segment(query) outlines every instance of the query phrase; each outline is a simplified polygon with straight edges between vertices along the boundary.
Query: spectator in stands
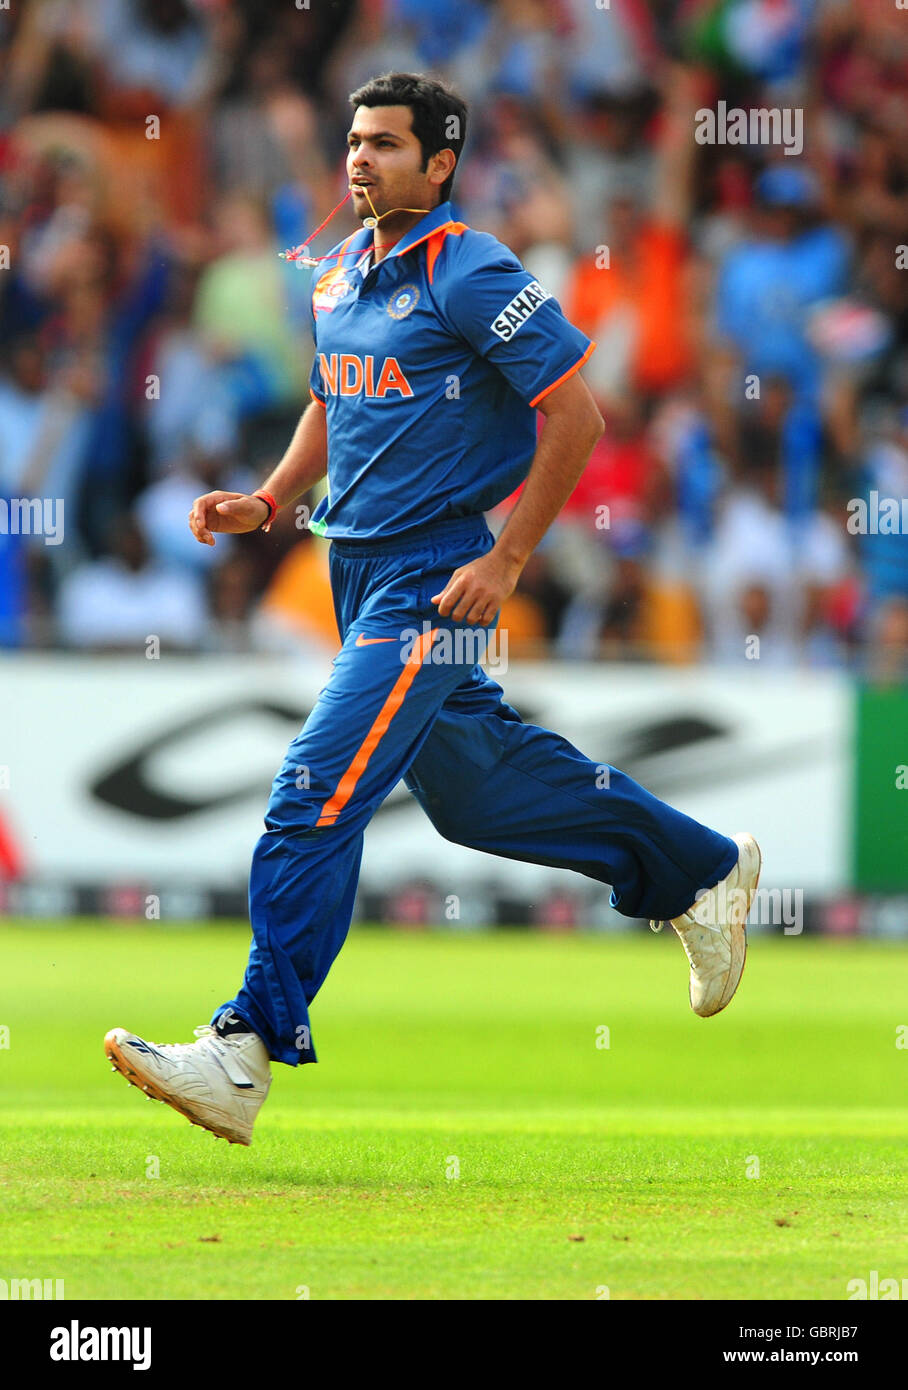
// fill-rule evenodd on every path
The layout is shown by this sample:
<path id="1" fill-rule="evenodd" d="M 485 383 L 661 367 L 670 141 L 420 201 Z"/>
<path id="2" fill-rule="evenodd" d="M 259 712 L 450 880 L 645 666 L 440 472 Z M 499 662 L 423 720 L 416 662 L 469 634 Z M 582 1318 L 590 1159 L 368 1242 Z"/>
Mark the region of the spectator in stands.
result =
<path id="1" fill-rule="evenodd" d="M 902 522 L 908 511 L 908 408 L 903 407 L 897 420 L 876 440 L 868 451 L 865 486 L 861 498 L 866 504 L 867 526 L 858 530 L 860 551 L 866 573 L 868 621 L 867 665 L 872 674 L 885 680 L 899 680 L 908 677 L 908 531 Z M 883 512 L 888 512 L 890 519 L 883 521 Z"/>
<path id="2" fill-rule="evenodd" d="M 820 360 L 807 335 L 809 309 L 824 299 L 844 293 L 849 259 L 848 241 L 839 228 L 816 221 L 818 187 L 808 167 L 787 162 L 768 167 L 757 179 L 756 190 L 758 199 L 753 236 L 730 252 L 721 266 L 716 295 L 717 331 L 738 354 L 741 378 L 740 393 L 744 398 L 744 378 L 778 376 L 787 380 L 797 396 L 816 400 L 822 384 Z"/>
<path id="3" fill-rule="evenodd" d="M 7 345 L 0 373 L 0 494 L 7 498 L 41 498 L 60 499 L 72 525 L 65 546 L 54 547 L 54 562 L 63 567 L 78 555 L 78 535 L 75 524 L 84 455 L 90 435 L 90 409 L 97 385 L 91 365 L 82 358 L 60 365 L 53 371 L 40 341 L 35 336 L 24 336 Z"/>
<path id="4" fill-rule="evenodd" d="M 238 194 L 222 198 L 215 210 L 215 227 L 219 253 L 202 274 L 195 302 L 194 323 L 202 333 L 206 352 L 218 362 L 222 380 L 240 417 L 256 414 L 274 406 L 302 398 L 306 379 L 304 345 L 291 332 L 283 306 L 281 266 L 266 213 L 258 199 Z"/>
<path id="5" fill-rule="evenodd" d="M 155 387 L 148 393 L 144 408 L 144 423 L 150 448 L 149 469 L 155 478 L 193 447 L 207 454 L 233 454 L 240 443 L 240 415 L 238 403 L 216 361 L 207 349 L 204 333 L 192 322 L 201 267 L 184 261 L 174 266 L 163 311 L 145 340 L 140 376 Z"/>
<path id="6" fill-rule="evenodd" d="M 693 88 L 685 73 L 674 72 L 666 88 L 667 102 L 657 147 L 653 202 L 646 208 L 637 182 L 612 180 L 600 225 L 604 235 L 578 262 L 565 294 L 566 315 L 600 344 L 587 373 L 592 388 L 604 397 L 629 388 L 648 394 L 663 392 L 679 382 L 689 370 L 691 349 L 686 284 L 688 249 L 686 225 L 689 216 L 691 189 Z"/>
<path id="7" fill-rule="evenodd" d="M 65 646 L 101 651 L 125 651 L 144 654 L 152 637 L 158 639 L 161 648 L 191 649 L 201 644 L 207 623 L 202 582 L 187 570 L 178 571 L 151 560 L 142 528 L 134 515 L 124 514 L 114 520 L 109 538 L 110 554 L 77 567 L 65 580 L 61 589 L 59 611 L 60 638 Z"/>

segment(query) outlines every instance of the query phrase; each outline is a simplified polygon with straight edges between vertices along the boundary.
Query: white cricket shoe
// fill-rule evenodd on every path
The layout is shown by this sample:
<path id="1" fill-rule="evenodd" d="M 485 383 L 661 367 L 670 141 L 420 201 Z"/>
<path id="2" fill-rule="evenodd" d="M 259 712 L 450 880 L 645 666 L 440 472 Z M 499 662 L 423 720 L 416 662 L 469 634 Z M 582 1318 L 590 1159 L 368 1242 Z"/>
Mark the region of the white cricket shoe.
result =
<path id="1" fill-rule="evenodd" d="M 209 1024 L 194 1030 L 198 1041 L 191 1044 L 154 1044 L 118 1027 L 107 1033 L 104 1042 L 105 1053 L 115 1069 L 152 1099 L 163 1101 L 194 1123 L 231 1142 L 249 1146 L 255 1118 L 268 1093 L 271 1082 L 269 1054 L 262 1039 L 252 1031 L 221 1036 Z"/>
<path id="2" fill-rule="evenodd" d="M 761 870 L 761 853 L 754 836 L 739 832 L 732 837 L 739 846 L 738 861 L 726 878 L 700 896 L 685 913 L 669 922 L 681 941 L 690 963 L 689 991 L 691 1007 L 699 1017 L 709 1017 L 723 1010 L 733 997 L 743 972 L 746 954 L 746 922 Z M 650 926 L 658 932 L 664 924 L 651 921 Z"/>

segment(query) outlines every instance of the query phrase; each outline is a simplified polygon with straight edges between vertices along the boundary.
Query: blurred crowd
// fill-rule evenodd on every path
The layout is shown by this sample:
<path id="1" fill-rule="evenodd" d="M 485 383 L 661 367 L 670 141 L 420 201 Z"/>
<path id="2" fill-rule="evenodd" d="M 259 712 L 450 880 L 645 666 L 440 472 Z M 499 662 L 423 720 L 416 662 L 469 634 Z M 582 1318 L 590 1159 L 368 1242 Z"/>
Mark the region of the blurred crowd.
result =
<path id="1" fill-rule="evenodd" d="M 153 634 L 169 649 L 244 652 L 335 645 L 324 544 L 307 533 L 305 502 L 285 510 L 271 533 L 198 546 L 185 523 L 193 498 L 214 486 L 253 491 L 280 456 L 308 399 L 310 271 L 280 261 L 343 197 L 347 92 L 380 70 L 430 71 L 453 82 L 470 105 L 470 129 L 452 200 L 463 221 L 501 237 L 599 346 L 585 371 L 607 425 L 575 494 L 533 558 L 503 616 L 512 655 L 841 667 L 897 680 L 908 676 L 908 527 L 875 520 L 874 500 L 908 496 L 908 12 L 885 0 L 235 0 L 13 0 L 0 25 L 0 521 L 17 498 L 52 497 L 66 507 L 63 544 L 0 525 L 0 646 L 131 650 Z M 740 144 L 706 138 L 700 112 L 800 112 L 802 140 Z M 354 226 L 343 209 L 317 247 L 323 252 Z"/>

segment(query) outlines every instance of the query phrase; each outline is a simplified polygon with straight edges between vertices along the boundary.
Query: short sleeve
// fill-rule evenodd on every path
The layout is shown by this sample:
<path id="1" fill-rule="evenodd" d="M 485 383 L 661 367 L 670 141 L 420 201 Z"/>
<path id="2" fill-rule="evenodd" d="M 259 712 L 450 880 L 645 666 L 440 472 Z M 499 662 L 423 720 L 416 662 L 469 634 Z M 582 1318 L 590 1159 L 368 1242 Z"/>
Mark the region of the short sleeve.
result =
<path id="1" fill-rule="evenodd" d="M 596 344 L 567 320 L 557 300 L 528 272 L 508 249 L 490 238 L 491 249 L 479 255 L 466 249 L 452 258 L 436 281 L 435 296 L 448 323 L 477 353 L 496 367 L 516 392 L 533 407 L 588 360 Z"/>

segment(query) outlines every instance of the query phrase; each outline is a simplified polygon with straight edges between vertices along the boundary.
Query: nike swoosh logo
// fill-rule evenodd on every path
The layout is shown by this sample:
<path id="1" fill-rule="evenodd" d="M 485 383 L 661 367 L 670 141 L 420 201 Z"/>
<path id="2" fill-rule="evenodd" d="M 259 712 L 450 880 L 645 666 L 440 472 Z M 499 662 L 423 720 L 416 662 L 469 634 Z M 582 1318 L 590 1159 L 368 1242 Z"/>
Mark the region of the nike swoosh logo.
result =
<path id="1" fill-rule="evenodd" d="M 363 634 L 359 634 L 354 646 L 361 647 L 379 643 L 392 642 L 398 639 L 392 638 L 368 638 Z"/>

